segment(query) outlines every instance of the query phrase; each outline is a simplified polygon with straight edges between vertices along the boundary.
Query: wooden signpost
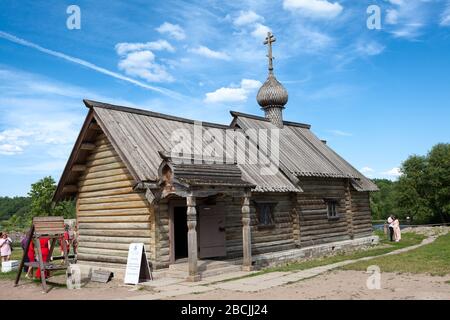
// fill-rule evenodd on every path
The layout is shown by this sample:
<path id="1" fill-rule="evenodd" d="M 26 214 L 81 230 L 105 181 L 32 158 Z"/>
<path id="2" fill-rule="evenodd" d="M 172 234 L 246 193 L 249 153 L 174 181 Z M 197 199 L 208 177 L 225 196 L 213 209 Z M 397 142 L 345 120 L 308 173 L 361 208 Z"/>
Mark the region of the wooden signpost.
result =
<path id="1" fill-rule="evenodd" d="M 129 247 L 126 270 L 124 281 L 125 284 L 137 284 L 141 282 L 147 282 L 145 281 L 153 280 L 151 272 L 149 267 L 145 250 L 143 243 L 130 243 Z"/>

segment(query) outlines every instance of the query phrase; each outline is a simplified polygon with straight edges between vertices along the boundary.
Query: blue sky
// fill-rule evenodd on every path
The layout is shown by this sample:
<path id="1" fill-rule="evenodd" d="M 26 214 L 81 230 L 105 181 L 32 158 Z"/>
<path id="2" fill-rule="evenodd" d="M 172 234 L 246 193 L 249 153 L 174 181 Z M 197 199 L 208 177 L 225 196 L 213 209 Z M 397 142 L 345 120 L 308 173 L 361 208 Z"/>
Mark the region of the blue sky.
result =
<path id="1" fill-rule="evenodd" d="M 267 75 L 266 48 L 261 44 L 268 29 L 275 34 L 277 41 L 274 46 L 275 74 L 289 91 L 289 102 L 284 112 L 285 119 L 311 124 L 313 132 L 369 177 L 395 178 L 401 162 L 412 154 L 424 154 L 436 143 L 449 142 L 450 132 L 450 1 L 444 0 L 325 0 L 157 1 L 23 1 L 2 0 L 0 8 L 0 196 L 26 195 L 31 183 L 46 175 L 59 178 L 87 111 L 81 100 L 86 98 L 136 107 L 202 120 L 228 124 L 231 120 L 229 109 L 263 115 L 255 99 L 257 90 Z M 371 5 L 378 5 L 381 10 L 381 30 L 368 30 L 366 9 Z M 78 5 L 81 11 L 81 29 L 68 30 L 66 24 L 69 15 L 66 11 L 69 5 Z"/>

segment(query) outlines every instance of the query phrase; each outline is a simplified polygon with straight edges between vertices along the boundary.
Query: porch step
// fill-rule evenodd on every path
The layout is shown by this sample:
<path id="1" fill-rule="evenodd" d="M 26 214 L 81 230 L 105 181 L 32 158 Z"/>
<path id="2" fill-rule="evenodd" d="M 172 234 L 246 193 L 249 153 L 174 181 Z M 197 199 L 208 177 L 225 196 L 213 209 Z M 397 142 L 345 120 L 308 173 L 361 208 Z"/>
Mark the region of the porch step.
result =
<path id="1" fill-rule="evenodd" d="M 232 266 L 237 266 L 239 262 L 230 260 L 226 261 L 206 260 L 199 260 L 198 263 L 198 268 L 199 272 L 207 271 L 211 270 L 224 268 Z M 169 265 L 169 270 L 174 271 L 180 271 L 187 272 L 188 270 L 188 263 L 186 262 L 180 262 L 182 263 L 177 263 Z"/>
<path id="2" fill-rule="evenodd" d="M 232 262 L 222 261 L 199 261 L 198 266 L 199 273 L 202 279 L 209 277 L 230 273 L 241 272 L 241 265 Z M 181 279 L 186 279 L 188 274 L 188 263 L 178 263 L 170 266 L 168 269 L 159 271 L 155 275 L 154 273 L 155 278 L 161 278 L 165 277 Z"/>

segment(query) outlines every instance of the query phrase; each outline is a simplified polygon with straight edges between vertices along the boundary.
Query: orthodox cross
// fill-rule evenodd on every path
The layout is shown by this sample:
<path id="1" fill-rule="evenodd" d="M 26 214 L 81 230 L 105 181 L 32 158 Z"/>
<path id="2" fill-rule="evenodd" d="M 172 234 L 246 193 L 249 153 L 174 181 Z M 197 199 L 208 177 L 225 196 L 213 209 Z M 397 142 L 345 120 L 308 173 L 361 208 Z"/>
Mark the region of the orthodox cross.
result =
<path id="1" fill-rule="evenodd" d="M 276 41 L 276 39 L 272 33 L 270 32 L 268 32 L 267 36 L 264 42 L 264 45 L 268 45 L 268 53 L 267 57 L 269 58 L 269 72 L 272 72 L 273 70 L 273 64 L 272 47 L 272 43 Z"/>

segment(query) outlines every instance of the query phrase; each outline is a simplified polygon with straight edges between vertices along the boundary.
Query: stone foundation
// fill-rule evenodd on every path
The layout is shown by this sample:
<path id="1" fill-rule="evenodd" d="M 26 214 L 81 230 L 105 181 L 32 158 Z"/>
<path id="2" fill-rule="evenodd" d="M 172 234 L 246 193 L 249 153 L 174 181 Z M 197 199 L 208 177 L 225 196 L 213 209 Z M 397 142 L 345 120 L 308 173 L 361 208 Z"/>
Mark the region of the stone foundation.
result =
<path id="1" fill-rule="evenodd" d="M 353 251 L 359 249 L 364 249 L 379 243 L 379 236 L 369 236 L 367 237 L 359 238 L 351 240 L 347 240 L 334 242 L 301 248 L 257 255 L 253 257 L 253 265 L 257 268 L 261 268 L 271 266 L 277 266 L 293 262 L 299 262 L 321 257 L 335 255 L 335 254 Z"/>

